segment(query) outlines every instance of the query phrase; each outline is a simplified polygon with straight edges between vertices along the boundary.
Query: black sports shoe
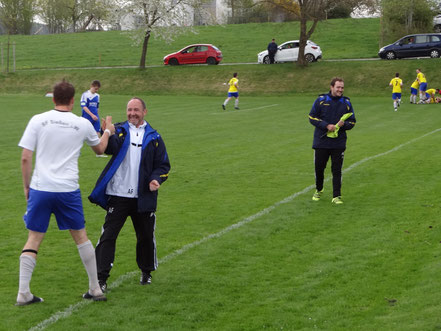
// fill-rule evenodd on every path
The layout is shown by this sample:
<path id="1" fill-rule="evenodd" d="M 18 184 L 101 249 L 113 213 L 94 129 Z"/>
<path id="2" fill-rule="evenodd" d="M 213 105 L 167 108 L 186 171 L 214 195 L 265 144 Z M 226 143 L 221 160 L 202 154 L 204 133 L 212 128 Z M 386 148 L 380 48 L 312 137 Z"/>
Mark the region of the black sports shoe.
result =
<path id="1" fill-rule="evenodd" d="M 41 298 L 36 296 L 32 296 L 34 297 L 29 301 L 25 302 L 18 302 L 14 305 L 18 306 L 22 306 L 31 304 L 36 303 L 42 302 L 45 301 Z"/>
<path id="2" fill-rule="evenodd" d="M 103 281 L 99 280 L 99 286 L 104 294 L 105 293 L 107 292 L 107 285 L 105 281 Z"/>
<path id="3" fill-rule="evenodd" d="M 226 108 L 224 104 L 222 104 L 223 111 L 224 110 L 226 110 Z"/>
<path id="4" fill-rule="evenodd" d="M 239 107 L 235 107 L 236 111 L 237 110 L 241 109 Z"/>
<path id="5" fill-rule="evenodd" d="M 86 299 L 90 300 L 91 298 L 94 301 L 107 301 L 107 299 L 105 295 L 104 294 L 95 296 L 93 296 L 89 291 L 84 294 L 83 293 L 83 298 Z"/>
<path id="6" fill-rule="evenodd" d="M 152 280 L 152 277 L 150 273 L 142 272 L 142 274 L 140 280 L 140 284 L 142 285 L 151 284 Z"/>

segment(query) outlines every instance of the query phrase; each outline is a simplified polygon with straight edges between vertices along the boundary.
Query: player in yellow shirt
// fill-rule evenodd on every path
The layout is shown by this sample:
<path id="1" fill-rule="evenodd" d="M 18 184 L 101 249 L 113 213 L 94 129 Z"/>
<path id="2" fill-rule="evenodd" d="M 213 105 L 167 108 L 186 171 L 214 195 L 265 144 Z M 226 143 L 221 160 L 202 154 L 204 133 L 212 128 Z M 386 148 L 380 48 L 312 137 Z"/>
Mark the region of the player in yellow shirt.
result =
<path id="1" fill-rule="evenodd" d="M 417 79 L 419 83 L 419 89 L 420 101 L 424 101 L 425 100 L 427 85 L 427 81 L 425 75 L 420 71 L 422 70 L 418 68 L 417 70 L 416 68 L 417 75 Z"/>
<path id="2" fill-rule="evenodd" d="M 239 80 L 237 78 L 237 73 L 234 73 L 228 84 L 229 85 L 228 96 L 227 98 L 222 105 L 223 110 L 225 110 L 227 104 L 233 96 L 236 100 L 235 101 L 235 109 L 239 109 L 238 104 L 239 106 L 239 101 L 238 84 Z"/>
<path id="3" fill-rule="evenodd" d="M 401 102 L 401 94 L 402 90 L 401 88 L 403 84 L 402 80 L 399 77 L 399 73 L 396 73 L 394 78 L 390 81 L 389 86 L 392 86 L 393 90 L 392 91 L 392 96 L 394 108 L 395 111 L 397 111 L 397 107 L 399 107 Z"/>
<path id="4" fill-rule="evenodd" d="M 429 104 L 438 103 L 440 102 L 437 102 L 436 94 L 439 93 L 440 90 L 439 89 L 435 89 L 431 88 L 433 89 L 428 89 L 426 90 L 425 99 L 424 101 L 420 101 L 420 103 L 425 103 Z"/>
<path id="5" fill-rule="evenodd" d="M 417 102 L 417 98 L 419 86 L 419 83 L 417 79 L 412 83 L 410 90 L 411 90 L 410 101 L 411 104 L 416 104 Z"/>

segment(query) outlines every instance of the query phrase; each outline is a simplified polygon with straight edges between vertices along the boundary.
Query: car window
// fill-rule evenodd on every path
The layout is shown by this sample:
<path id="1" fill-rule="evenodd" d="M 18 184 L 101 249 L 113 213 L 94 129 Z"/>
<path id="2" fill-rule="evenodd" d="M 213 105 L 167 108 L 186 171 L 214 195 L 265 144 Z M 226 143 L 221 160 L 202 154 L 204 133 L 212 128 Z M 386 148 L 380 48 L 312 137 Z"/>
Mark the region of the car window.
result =
<path id="1" fill-rule="evenodd" d="M 440 36 L 432 35 L 431 38 L 431 42 L 439 42 L 441 41 L 441 37 Z"/>
<path id="2" fill-rule="evenodd" d="M 414 36 L 410 36 L 410 37 L 403 38 L 399 43 L 403 45 L 411 44 L 415 43 L 415 38 Z"/>
<path id="3" fill-rule="evenodd" d="M 291 42 L 292 43 L 287 43 L 283 45 L 282 45 L 281 49 L 290 49 L 295 47 L 299 47 L 298 46 L 298 43 L 293 43 Z M 297 44 L 297 46 L 295 46 L 296 44 Z"/>
<path id="4" fill-rule="evenodd" d="M 195 51 L 196 47 L 197 46 L 192 46 L 194 47 L 190 47 L 184 50 L 182 53 L 191 53 Z"/>
<path id="5" fill-rule="evenodd" d="M 298 48 L 299 46 L 299 42 L 296 42 L 292 44 L 292 48 Z"/>
<path id="6" fill-rule="evenodd" d="M 428 41 L 428 36 L 424 35 L 420 35 L 415 37 L 415 42 L 416 44 L 427 43 Z"/>
<path id="7" fill-rule="evenodd" d="M 198 51 L 200 52 L 204 52 L 208 50 L 208 47 L 206 46 L 199 46 Z"/>

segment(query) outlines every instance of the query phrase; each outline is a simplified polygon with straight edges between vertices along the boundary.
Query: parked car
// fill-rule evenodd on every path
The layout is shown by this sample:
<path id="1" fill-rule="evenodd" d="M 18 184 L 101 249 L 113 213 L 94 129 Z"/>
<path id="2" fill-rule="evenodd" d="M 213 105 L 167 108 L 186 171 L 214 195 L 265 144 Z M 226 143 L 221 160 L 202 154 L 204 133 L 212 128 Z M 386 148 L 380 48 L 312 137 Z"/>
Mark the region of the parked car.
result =
<path id="1" fill-rule="evenodd" d="M 441 15 L 438 15 L 433 18 L 433 27 L 435 32 L 440 33 L 441 31 Z"/>
<path id="2" fill-rule="evenodd" d="M 299 40 L 294 40 L 285 42 L 279 46 L 278 45 L 278 50 L 275 56 L 275 62 L 290 62 L 297 61 L 298 57 L 299 49 Z M 312 62 L 316 61 L 322 57 L 322 52 L 319 46 L 312 41 L 308 40 L 305 49 L 305 57 L 308 62 Z M 267 49 L 257 54 L 258 59 L 258 63 L 263 64 L 269 64 L 270 62 L 268 53 Z"/>
<path id="3" fill-rule="evenodd" d="M 438 58 L 441 53 L 441 33 L 429 33 L 427 34 L 420 34 L 408 35 L 391 44 L 381 48 L 378 53 L 379 57 L 390 60 L 399 58 L 414 57 L 427 57 Z"/>
<path id="4" fill-rule="evenodd" d="M 219 64 L 223 58 L 222 53 L 216 46 L 209 44 L 193 44 L 186 47 L 177 52 L 166 55 L 163 60 L 165 65 L 193 64 L 197 64 L 206 63 L 212 65 Z"/>

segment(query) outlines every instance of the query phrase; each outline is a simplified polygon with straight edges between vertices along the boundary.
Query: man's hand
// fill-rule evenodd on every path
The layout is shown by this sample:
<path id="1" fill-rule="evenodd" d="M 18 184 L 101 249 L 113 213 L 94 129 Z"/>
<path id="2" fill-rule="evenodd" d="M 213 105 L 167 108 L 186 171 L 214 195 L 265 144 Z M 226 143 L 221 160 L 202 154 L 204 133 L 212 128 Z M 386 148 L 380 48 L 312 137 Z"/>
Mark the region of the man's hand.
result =
<path id="1" fill-rule="evenodd" d="M 158 181 L 157 180 L 153 180 L 149 183 L 149 187 L 150 191 L 157 191 L 159 189 L 160 185 Z"/>
<path id="2" fill-rule="evenodd" d="M 96 120 L 97 122 L 98 118 L 96 115 L 92 114 L 91 117 L 95 122 Z"/>
<path id="3" fill-rule="evenodd" d="M 344 125 L 344 121 L 340 120 L 337 124 L 340 128 Z"/>
<path id="4" fill-rule="evenodd" d="M 106 118 L 104 124 L 104 130 L 106 129 L 110 130 L 112 136 L 115 132 L 115 128 L 113 124 L 112 123 L 112 116 L 106 116 Z"/>
<path id="5" fill-rule="evenodd" d="M 328 124 L 327 126 L 327 130 L 331 132 L 335 131 L 336 127 L 334 124 Z"/>

